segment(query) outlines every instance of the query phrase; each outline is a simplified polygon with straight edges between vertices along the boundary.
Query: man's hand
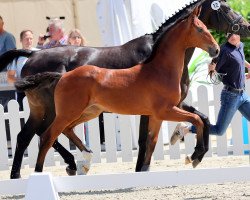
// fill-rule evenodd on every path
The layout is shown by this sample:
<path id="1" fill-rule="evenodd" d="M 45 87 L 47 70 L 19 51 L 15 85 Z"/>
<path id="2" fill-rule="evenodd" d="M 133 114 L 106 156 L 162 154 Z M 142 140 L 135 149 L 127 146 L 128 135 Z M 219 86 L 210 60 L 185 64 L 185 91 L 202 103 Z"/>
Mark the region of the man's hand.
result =
<path id="1" fill-rule="evenodd" d="M 212 64 L 211 62 L 208 66 L 208 72 L 213 71 L 215 71 L 216 64 L 212 62 Z"/>
<path id="2" fill-rule="evenodd" d="M 250 71 L 248 71 L 248 73 L 246 75 L 246 79 L 250 79 Z"/>
<path id="3" fill-rule="evenodd" d="M 40 34 L 38 38 L 38 45 L 43 45 L 45 42 L 44 35 Z"/>
<path id="4" fill-rule="evenodd" d="M 216 64 L 212 62 L 208 65 L 208 75 L 209 73 L 211 79 L 212 76 L 214 72 L 215 74 L 215 70 Z"/>
<path id="5" fill-rule="evenodd" d="M 250 63 L 249 62 L 245 60 L 245 67 L 249 69 L 250 67 Z"/>
<path id="6" fill-rule="evenodd" d="M 248 73 L 246 75 L 246 79 L 250 79 L 250 65 L 245 59 L 245 66 L 248 70 Z"/>

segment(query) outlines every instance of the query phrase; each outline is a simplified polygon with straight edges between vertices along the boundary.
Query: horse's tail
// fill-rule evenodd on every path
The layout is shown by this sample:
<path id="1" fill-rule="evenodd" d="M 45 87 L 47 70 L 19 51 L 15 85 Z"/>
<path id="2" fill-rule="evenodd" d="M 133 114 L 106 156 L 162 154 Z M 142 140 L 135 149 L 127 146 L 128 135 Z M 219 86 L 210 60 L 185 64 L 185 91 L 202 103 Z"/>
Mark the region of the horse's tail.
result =
<path id="1" fill-rule="evenodd" d="M 57 72 L 45 72 L 43 73 L 39 73 L 34 75 L 28 76 L 22 79 L 20 79 L 15 82 L 15 86 L 17 90 L 18 91 L 23 92 L 27 90 L 31 90 L 36 88 L 38 87 L 49 86 L 56 85 L 60 78 L 61 78 L 62 74 Z"/>
<path id="2" fill-rule="evenodd" d="M 29 57 L 34 53 L 34 51 L 21 49 L 12 49 L 14 50 L 10 50 L 6 52 L 0 56 L 0 71 L 4 70 L 11 61 L 20 56 Z"/>

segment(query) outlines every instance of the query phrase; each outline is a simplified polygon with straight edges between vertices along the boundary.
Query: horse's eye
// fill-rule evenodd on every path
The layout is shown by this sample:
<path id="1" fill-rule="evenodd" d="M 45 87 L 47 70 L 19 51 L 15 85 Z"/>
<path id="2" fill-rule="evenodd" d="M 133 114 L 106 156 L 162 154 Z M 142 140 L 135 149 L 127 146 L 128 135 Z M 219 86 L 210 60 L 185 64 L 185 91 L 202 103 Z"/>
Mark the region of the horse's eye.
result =
<path id="1" fill-rule="evenodd" d="M 203 29 L 199 27 L 197 29 L 199 33 L 202 33 L 203 31 Z"/>

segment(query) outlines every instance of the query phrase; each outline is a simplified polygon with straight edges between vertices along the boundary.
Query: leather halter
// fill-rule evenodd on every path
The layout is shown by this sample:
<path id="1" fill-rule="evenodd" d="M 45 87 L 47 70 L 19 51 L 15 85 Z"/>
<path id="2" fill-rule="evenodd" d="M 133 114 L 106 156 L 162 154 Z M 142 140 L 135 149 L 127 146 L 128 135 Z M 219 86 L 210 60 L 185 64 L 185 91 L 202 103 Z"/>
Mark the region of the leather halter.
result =
<path id="1" fill-rule="evenodd" d="M 220 32 L 220 18 L 219 14 L 221 14 L 227 22 L 229 24 L 228 28 L 227 33 L 234 33 L 239 31 L 241 27 L 241 25 L 239 23 L 242 18 L 241 14 L 237 19 L 234 20 L 229 17 L 224 10 L 221 7 L 217 10 L 215 10 L 217 15 L 218 23 L 218 29 Z M 223 0 L 218 1 L 220 2 Z"/>

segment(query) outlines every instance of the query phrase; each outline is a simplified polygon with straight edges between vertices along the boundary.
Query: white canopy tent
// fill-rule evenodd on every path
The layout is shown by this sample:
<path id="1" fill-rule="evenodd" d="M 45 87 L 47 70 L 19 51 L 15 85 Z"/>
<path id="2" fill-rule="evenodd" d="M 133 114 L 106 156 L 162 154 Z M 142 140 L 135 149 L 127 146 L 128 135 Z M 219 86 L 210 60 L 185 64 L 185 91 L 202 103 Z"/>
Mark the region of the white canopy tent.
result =
<path id="1" fill-rule="evenodd" d="M 159 27 L 165 20 L 167 18 L 173 15 L 176 11 L 180 9 L 190 2 L 190 0 L 177 0 L 175 1 L 165 0 L 104 0 L 99 0 L 97 4 L 97 16 L 101 33 L 102 39 L 104 46 L 120 45 L 134 38 L 138 37 L 147 33 L 151 33 Z"/>
<path id="2" fill-rule="evenodd" d="M 66 34 L 68 34 L 69 30 L 73 28 L 79 28 L 87 40 L 87 45 L 94 46 L 101 46 L 102 44 L 99 31 L 96 15 L 96 10 L 97 0 L 31 0 L 0 0 L 0 14 L 3 18 L 5 25 L 4 24 L 5 30 L 10 32 L 15 36 L 17 44 L 17 48 L 21 48 L 21 45 L 19 41 L 19 35 L 21 31 L 25 29 L 29 29 L 33 31 L 35 40 L 33 45 L 37 45 L 36 44 L 39 34 L 45 34 L 48 24 L 48 20 L 46 20 L 46 16 L 53 17 L 65 16 L 64 25 Z"/>

